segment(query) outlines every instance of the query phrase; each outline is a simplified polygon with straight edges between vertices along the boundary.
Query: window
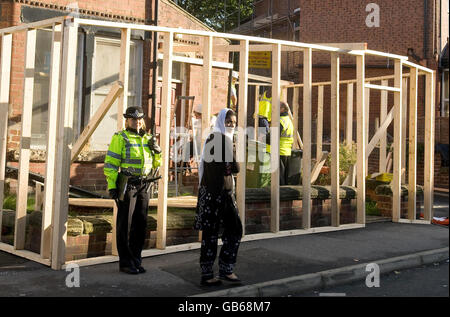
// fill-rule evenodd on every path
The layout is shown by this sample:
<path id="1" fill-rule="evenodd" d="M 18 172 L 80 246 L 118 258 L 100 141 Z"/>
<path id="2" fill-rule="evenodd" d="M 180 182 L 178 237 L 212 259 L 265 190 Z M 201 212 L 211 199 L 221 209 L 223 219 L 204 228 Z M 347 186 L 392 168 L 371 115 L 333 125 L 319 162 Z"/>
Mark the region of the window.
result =
<path id="1" fill-rule="evenodd" d="M 442 103 L 441 110 L 441 116 L 444 117 L 449 117 L 449 69 L 447 69 L 443 71 L 442 76 L 442 98 L 441 105 Z"/>
<path id="2" fill-rule="evenodd" d="M 51 55 L 51 48 L 52 34 L 51 30 L 39 29 L 36 35 L 35 66 L 35 70 L 33 92 L 33 114 L 31 134 L 31 148 L 35 150 L 44 150 L 47 144 L 48 114 L 49 87 Z M 81 83 L 81 75 L 83 44 L 83 34 L 79 33 L 78 39 L 77 62 L 75 94 L 75 103 L 74 123 L 75 135 L 79 134 L 80 121 L 79 116 L 81 105 L 80 91 Z"/>
<path id="3" fill-rule="evenodd" d="M 116 39 L 101 37 L 95 37 L 94 56 L 92 74 L 92 82 L 91 105 L 89 112 L 91 119 L 109 92 L 115 82 L 119 79 L 120 62 L 120 39 Z M 128 87 L 128 106 L 141 106 L 142 96 L 142 41 L 136 40 L 131 40 L 130 47 L 129 80 Z M 94 151 L 105 151 L 109 144 L 112 135 L 117 129 L 117 104 L 118 100 L 116 100 L 107 113 L 102 121 L 94 132 L 89 143 L 89 150 Z"/>

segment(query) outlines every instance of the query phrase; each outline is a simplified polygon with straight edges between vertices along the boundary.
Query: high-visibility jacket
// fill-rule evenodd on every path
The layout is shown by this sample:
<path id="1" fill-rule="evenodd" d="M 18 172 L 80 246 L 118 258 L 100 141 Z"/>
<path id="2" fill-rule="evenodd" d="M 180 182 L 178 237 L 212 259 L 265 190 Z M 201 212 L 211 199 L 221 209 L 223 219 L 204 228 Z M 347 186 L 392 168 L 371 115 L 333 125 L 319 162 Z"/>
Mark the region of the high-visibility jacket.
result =
<path id="1" fill-rule="evenodd" d="M 259 108 L 258 115 L 263 117 L 267 118 L 269 122 L 271 121 L 272 101 L 272 97 L 268 98 L 266 95 L 266 93 L 265 91 L 262 98 L 259 102 Z"/>
<path id="2" fill-rule="evenodd" d="M 108 190 L 116 188 L 116 182 L 119 171 L 132 176 L 148 176 L 152 168 L 158 168 L 161 164 L 161 154 L 157 154 L 152 151 L 149 146 L 149 141 L 152 136 L 148 134 L 146 134 L 142 137 L 138 134 L 125 129 L 114 134 L 108 149 L 104 164 L 104 173 L 106 177 L 108 185 Z"/>
<path id="3" fill-rule="evenodd" d="M 289 116 L 290 115 L 281 115 L 280 118 L 281 131 L 280 132 L 280 140 L 279 144 L 280 146 L 280 156 L 290 156 L 294 139 L 293 138 L 293 133 L 294 131 L 293 124 Z M 270 153 L 270 145 L 268 144 L 267 143 L 266 148 L 267 153 Z"/>

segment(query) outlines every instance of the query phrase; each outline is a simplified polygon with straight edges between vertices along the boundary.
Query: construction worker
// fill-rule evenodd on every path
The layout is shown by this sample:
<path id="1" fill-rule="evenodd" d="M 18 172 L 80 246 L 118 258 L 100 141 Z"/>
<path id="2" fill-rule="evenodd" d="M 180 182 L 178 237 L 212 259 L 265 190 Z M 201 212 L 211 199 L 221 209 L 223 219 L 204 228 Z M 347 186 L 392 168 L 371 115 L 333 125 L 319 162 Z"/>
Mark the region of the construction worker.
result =
<path id="1" fill-rule="evenodd" d="M 266 136 L 269 135 L 271 118 L 272 102 L 271 88 L 270 87 L 266 90 L 265 90 L 262 98 L 259 102 L 258 115 L 258 123 L 259 129 L 263 129 L 264 133 L 259 133 L 259 138 L 258 138 L 261 142 L 268 143 L 265 140 Z"/>
<path id="2" fill-rule="evenodd" d="M 280 148 L 280 185 L 288 185 L 288 162 L 291 155 L 292 150 L 294 129 L 292 121 L 289 116 L 289 107 L 287 103 L 283 101 L 280 101 L 280 140 L 279 144 Z M 270 135 L 268 135 L 267 142 L 266 151 L 270 154 Z"/>
<path id="3" fill-rule="evenodd" d="M 110 197 L 115 200 L 118 206 L 116 235 L 119 258 L 119 271 L 131 274 L 146 273 L 141 264 L 141 254 L 145 241 L 147 222 L 148 205 L 149 199 L 147 190 L 149 185 L 146 178 L 153 170 L 161 165 L 161 151 L 153 136 L 145 132 L 144 113 L 141 107 L 128 107 L 124 116 L 126 129 L 115 133 L 112 137 L 105 160 L 104 169 Z"/>

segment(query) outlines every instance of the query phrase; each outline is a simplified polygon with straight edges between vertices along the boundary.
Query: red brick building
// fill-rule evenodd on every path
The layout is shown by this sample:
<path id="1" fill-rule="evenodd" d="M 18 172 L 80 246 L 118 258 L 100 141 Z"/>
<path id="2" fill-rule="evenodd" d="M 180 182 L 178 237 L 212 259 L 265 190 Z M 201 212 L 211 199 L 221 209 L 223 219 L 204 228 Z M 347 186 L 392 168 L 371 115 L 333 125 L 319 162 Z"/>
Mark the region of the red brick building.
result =
<path id="1" fill-rule="evenodd" d="M 64 15 L 72 14 L 80 17 L 129 23 L 155 25 L 155 7 L 159 8 L 157 26 L 174 27 L 213 31 L 203 23 L 170 1 L 166 0 L 130 0 L 122 1 L 66 0 L 5 0 L 0 3 L 0 28 L 18 25 Z M 120 32 L 106 28 L 80 26 L 78 36 L 76 95 L 76 112 L 74 116 L 75 138 L 81 133 L 110 89 L 114 81 L 118 80 L 120 53 Z M 38 30 L 36 51 L 34 91 L 30 171 L 45 175 L 45 156 L 46 144 L 49 77 L 51 32 L 44 30 Z M 116 131 L 117 109 L 113 106 L 95 132 L 79 158 L 71 167 L 71 185 L 81 186 L 89 190 L 101 192 L 106 189 L 106 183 L 102 168 L 104 156 L 112 134 Z M 131 37 L 128 105 L 141 105 L 147 113 L 146 123 L 150 125 L 152 110 L 152 92 L 153 40 L 154 32 L 132 32 Z M 25 32 L 14 34 L 12 62 L 7 153 L 7 165 L 17 167 L 23 97 L 24 52 Z M 172 103 L 176 103 L 176 96 L 183 95 L 195 96 L 195 103 L 202 103 L 202 66 L 174 61 L 172 86 L 173 90 Z M 213 113 L 226 106 L 228 87 L 228 70 L 220 69 L 213 69 L 212 105 Z M 160 98 L 161 86 L 159 80 L 156 84 L 155 113 L 156 133 L 159 133 Z M 190 45 L 198 44 L 198 38 L 176 38 L 174 43 Z M 214 55 L 215 60 L 228 61 L 228 55 Z M 162 60 L 158 60 L 159 74 L 161 74 Z M 180 107 L 178 107 L 178 123 L 180 116 Z"/>
<path id="2" fill-rule="evenodd" d="M 436 144 L 449 144 L 448 58 L 449 6 L 448 1 L 434 0 L 404 0 L 356 1 L 348 0 L 332 1 L 310 0 L 254 0 L 254 18 L 232 31 L 236 33 L 311 43 L 367 43 L 367 49 L 408 56 L 410 61 L 420 64 L 436 71 L 436 127 Z M 303 58 L 301 52 L 285 52 L 282 56 L 282 78 L 301 84 L 303 78 L 302 70 Z M 393 62 L 386 59 L 366 57 L 366 78 L 393 74 Z M 326 81 L 330 80 L 330 58 L 328 54 L 314 53 L 313 58 L 313 82 Z M 381 92 L 371 90 L 370 95 L 370 135 L 374 134 L 376 118 L 380 116 L 379 100 Z M 423 142 L 424 88 L 423 80 L 419 80 L 418 112 L 419 122 L 419 143 Z M 350 57 L 341 58 L 341 79 L 355 79 L 355 59 Z M 448 188 L 448 168 L 442 173 L 440 155 L 436 153 L 436 163 L 435 186 Z M 328 138 L 330 131 L 329 104 L 330 96 L 329 87 L 324 96 L 324 142 Z M 374 150 L 368 172 L 375 172 L 378 168 L 378 153 Z M 346 108 L 341 106 L 341 135 L 344 136 Z M 313 89 L 313 104 L 317 103 L 317 90 Z M 393 95 L 389 94 L 388 106 L 393 105 Z M 341 105 L 345 105 L 345 96 L 341 95 Z M 447 60 L 442 56 L 447 45 Z M 356 109 L 354 108 L 354 121 L 356 121 Z M 313 105 L 313 117 L 317 115 Z M 300 124 L 302 114 L 300 106 Z M 300 92 L 300 105 L 302 97 Z"/>

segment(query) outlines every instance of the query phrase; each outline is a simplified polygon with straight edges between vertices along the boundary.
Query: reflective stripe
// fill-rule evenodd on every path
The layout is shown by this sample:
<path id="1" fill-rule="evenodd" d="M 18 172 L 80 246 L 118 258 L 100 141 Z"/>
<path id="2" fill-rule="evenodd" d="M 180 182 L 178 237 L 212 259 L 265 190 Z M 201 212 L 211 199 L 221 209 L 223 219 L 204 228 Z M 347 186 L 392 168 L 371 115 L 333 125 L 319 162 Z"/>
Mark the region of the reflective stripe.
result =
<path id="1" fill-rule="evenodd" d="M 111 151 L 108 151 L 107 154 L 107 156 L 109 156 L 113 158 L 121 160 L 121 155 Z"/>
<path id="2" fill-rule="evenodd" d="M 141 162 L 141 159 L 132 159 L 126 158 L 123 162 L 126 164 L 141 164 L 142 160 Z"/>
<path id="3" fill-rule="evenodd" d="M 109 168 L 113 169 L 117 171 L 119 170 L 119 166 L 114 165 L 109 163 L 105 163 L 104 168 Z"/>

